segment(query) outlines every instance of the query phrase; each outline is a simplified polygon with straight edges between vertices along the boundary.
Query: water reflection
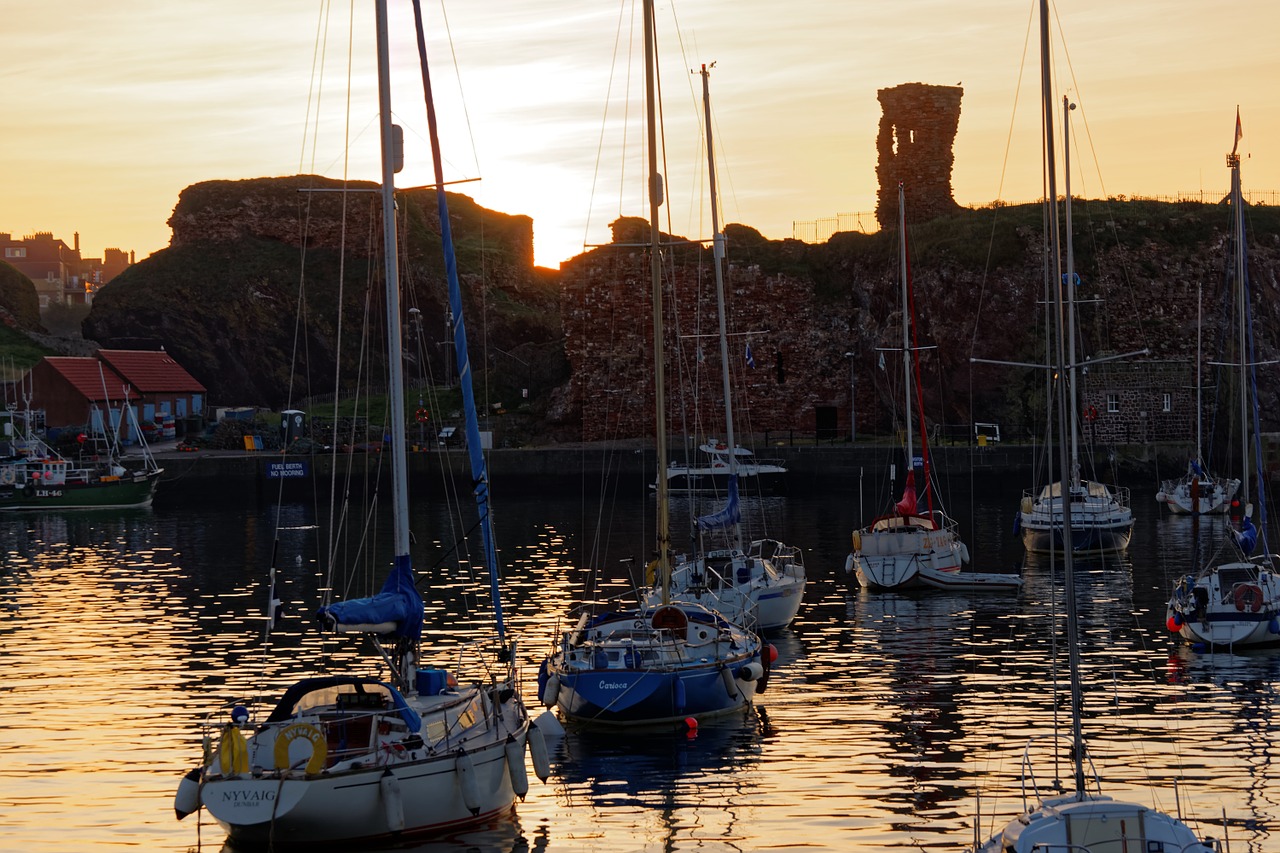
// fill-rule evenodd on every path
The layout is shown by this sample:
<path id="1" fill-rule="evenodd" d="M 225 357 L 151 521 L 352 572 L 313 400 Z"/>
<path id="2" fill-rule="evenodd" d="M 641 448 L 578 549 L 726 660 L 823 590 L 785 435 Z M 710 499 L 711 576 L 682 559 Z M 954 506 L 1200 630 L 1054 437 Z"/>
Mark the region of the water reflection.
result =
<path id="1" fill-rule="evenodd" d="M 842 570 L 856 508 L 831 495 L 762 500 L 771 535 L 804 544 L 811 580 L 798 622 L 773 641 L 780 655 L 755 712 L 735 726 L 705 726 L 694 741 L 675 734 L 637 739 L 569 732 L 556 748 L 551 781 L 535 782 L 516 815 L 416 850 L 538 851 L 740 849 L 787 846 L 817 849 L 959 849 L 971 840 L 975 795 L 981 790 L 984 815 L 1009 815 L 1018 808 L 1018 761 L 1025 743 L 1065 719 L 1064 685 L 1055 682 L 1063 593 L 1061 567 L 1028 561 L 1021 593 L 869 594 L 846 583 Z M 173 786 L 200 754 L 194 715 L 265 680 L 281 682 L 355 655 L 314 631 L 310 613 L 325 587 L 323 515 L 301 504 L 275 508 L 202 506 L 198 512 L 159 504 L 150 511 L 38 514 L 0 520 L 0 720 L 0 795 L 4 849 L 53 853 L 102 847 L 181 851 L 223 845 L 217 827 L 172 819 Z M 1171 810 L 1176 779 L 1184 812 L 1206 821 L 1230 814 L 1233 849 L 1267 851 L 1280 813 L 1280 786 L 1273 748 L 1280 651 L 1198 654 L 1164 630 L 1164 606 L 1174 577 L 1213 552 L 1223 521 L 1202 518 L 1198 538 L 1188 518 L 1163 516 L 1139 502 L 1136 535 L 1126 558 L 1081 563 L 1076 579 L 1087 693 L 1085 730 L 1108 793 L 1146 800 L 1153 789 Z M 583 593 L 596 522 L 575 496 L 541 495 L 502 503 L 498 519 L 508 620 L 531 697 L 536 663 L 554 638 L 556 619 Z M 430 649 L 445 656 L 472 636 L 491 604 L 470 582 L 477 562 L 441 504 L 414 504 L 415 548 L 428 590 Z M 963 525 L 978 517 L 972 549 L 990 571 L 1021 564 L 1022 555 L 997 489 L 988 503 L 950 502 Z M 626 556 L 643 555 L 651 531 L 641 511 L 614 525 L 608 559 L 594 565 L 607 583 L 626 588 Z M 274 553 L 285 610 L 280 629 L 263 642 L 267 574 Z"/>

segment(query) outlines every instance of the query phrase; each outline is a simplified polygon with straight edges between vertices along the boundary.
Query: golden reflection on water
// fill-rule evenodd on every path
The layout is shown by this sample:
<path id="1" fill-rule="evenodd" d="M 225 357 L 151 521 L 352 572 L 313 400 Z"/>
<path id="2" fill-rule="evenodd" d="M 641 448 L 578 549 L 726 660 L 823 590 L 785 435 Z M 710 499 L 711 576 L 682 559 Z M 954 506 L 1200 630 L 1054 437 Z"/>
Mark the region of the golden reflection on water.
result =
<path id="1" fill-rule="evenodd" d="M 1061 625 L 1062 574 L 1047 563 L 1028 565 L 1021 594 L 872 595 L 850 587 L 842 575 L 853 511 L 833 500 L 794 496 L 769 503 L 774 536 L 804 542 L 811 581 L 797 626 L 772 641 L 781 653 L 766 692 L 751 714 L 704 727 L 695 739 L 676 732 L 630 736 L 572 731 L 553 746 L 553 778 L 534 785 L 516 814 L 432 849 L 513 851 L 841 849 L 961 849 L 971 841 L 978 795 L 986 831 L 1018 810 L 1023 747 L 1067 718 L 1066 696 L 1053 700 L 1051 624 Z M 52 853 L 112 846 L 146 850 L 218 849 L 223 833 L 213 824 L 174 820 L 170 805 L 177 781 L 199 758 L 198 722 L 204 713 L 268 683 L 279 686 L 322 665 L 347 666 L 356 655 L 314 633 L 309 615 L 327 583 L 319 555 L 327 548 L 311 511 L 289 506 L 279 520 L 278 588 L 286 617 L 264 646 L 262 613 L 277 521 L 274 508 L 165 509 L 162 502 L 154 510 L 0 518 L 5 557 L 0 585 L 0 849 Z M 1163 627 L 1163 603 L 1173 577 L 1191 565 L 1189 528 L 1139 505 L 1139 528 L 1128 558 L 1078 566 L 1083 663 L 1088 685 L 1085 729 L 1106 792 L 1211 821 L 1228 811 L 1233 850 L 1267 850 L 1280 810 L 1280 781 L 1273 754 L 1278 653 L 1199 654 L 1173 641 Z M 591 538 L 577 529 L 578 500 L 541 497 L 502 502 L 498 517 L 506 609 L 530 703 L 538 713 L 534 677 L 563 613 L 580 598 L 590 578 L 577 556 Z M 415 522 L 420 570 L 431 581 L 428 645 L 447 662 L 489 622 L 487 595 L 475 592 L 476 554 L 456 553 L 440 509 L 420 504 Z M 637 516 L 595 560 L 609 590 L 626 590 L 629 570 L 646 552 L 644 519 Z M 972 550 L 997 569 L 1017 560 L 1003 505 L 974 534 Z M 376 559 L 359 585 L 375 584 Z"/>

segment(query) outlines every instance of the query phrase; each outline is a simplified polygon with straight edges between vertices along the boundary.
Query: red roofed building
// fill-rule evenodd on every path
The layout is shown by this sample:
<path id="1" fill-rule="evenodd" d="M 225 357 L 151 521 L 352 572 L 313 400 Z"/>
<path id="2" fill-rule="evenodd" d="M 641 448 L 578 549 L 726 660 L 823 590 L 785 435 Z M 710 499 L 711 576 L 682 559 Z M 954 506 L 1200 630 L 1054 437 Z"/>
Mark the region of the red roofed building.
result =
<path id="1" fill-rule="evenodd" d="M 134 417 L 125 421 L 155 422 L 168 415 L 180 423 L 186 418 L 203 414 L 206 389 L 164 351 L 101 350 L 93 357 L 46 357 L 32 369 L 24 383 L 32 392 L 32 408 L 44 410 L 46 427 L 90 426 L 100 430 L 102 412 L 111 411 L 111 425 L 117 424 L 121 409 L 126 399 L 134 412 Z"/>

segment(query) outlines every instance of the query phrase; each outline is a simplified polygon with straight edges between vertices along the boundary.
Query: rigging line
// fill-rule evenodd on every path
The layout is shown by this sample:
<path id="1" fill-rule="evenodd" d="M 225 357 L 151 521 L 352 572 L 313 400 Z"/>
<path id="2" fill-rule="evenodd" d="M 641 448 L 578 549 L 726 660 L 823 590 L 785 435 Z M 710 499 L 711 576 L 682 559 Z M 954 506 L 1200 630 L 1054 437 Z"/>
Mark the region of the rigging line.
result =
<path id="1" fill-rule="evenodd" d="M 592 180 L 587 209 L 588 213 L 584 224 L 583 239 L 582 243 L 584 252 L 589 241 L 589 233 L 591 225 L 591 213 L 595 206 L 591 202 L 595 197 L 601 173 L 605 137 L 608 124 L 609 104 L 611 103 L 622 33 L 622 26 L 626 4 L 625 0 L 619 6 L 619 16 L 615 31 L 613 54 L 604 102 L 604 107 L 598 140 L 595 164 L 592 175 Z M 623 148 L 625 160 L 625 131 Z"/>

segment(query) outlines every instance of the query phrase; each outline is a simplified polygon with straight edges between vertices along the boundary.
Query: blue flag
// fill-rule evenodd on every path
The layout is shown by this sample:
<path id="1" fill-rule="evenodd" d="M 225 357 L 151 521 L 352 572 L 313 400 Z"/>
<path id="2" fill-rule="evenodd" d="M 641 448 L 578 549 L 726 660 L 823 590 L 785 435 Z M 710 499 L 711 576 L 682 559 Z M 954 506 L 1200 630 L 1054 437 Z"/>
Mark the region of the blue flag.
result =
<path id="1" fill-rule="evenodd" d="M 750 343 L 747 341 L 745 352 L 745 359 L 748 367 L 753 369 L 756 367 Z"/>

